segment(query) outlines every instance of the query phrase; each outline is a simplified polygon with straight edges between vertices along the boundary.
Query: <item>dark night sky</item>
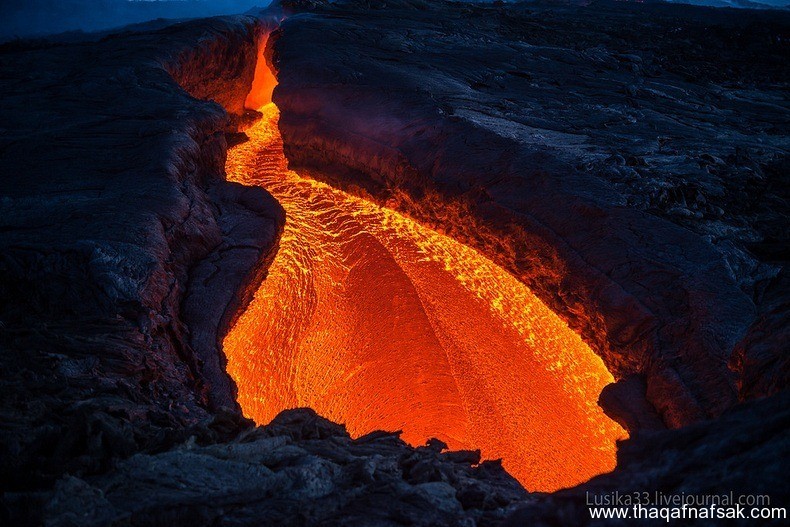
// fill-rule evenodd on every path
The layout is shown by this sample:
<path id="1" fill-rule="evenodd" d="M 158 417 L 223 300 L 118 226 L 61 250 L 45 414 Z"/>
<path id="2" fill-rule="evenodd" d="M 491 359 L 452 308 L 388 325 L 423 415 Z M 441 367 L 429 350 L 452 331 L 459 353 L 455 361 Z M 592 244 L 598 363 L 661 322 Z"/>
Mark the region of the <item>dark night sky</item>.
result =
<path id="1" fill-rule="evenodd" d="M 21 37 L 32 37 L 75 30 L 88 31 L 98 31 L 159 18 L 185 18 L 237 13 L 241 13 L 255 6 L 265 7 L 271 0 L 0 0 L 0 41 Z M 700 5 L 752 7 L 763 5 L 786 6 L 790 0 L 676 0 L 680 3 L 692 3 Z"/>
<path id="2" fill-rule="evenodd" d="M 96 31 L 159 18 L 183 18 L 209 16 L 221 14 L 241 13 L 255 6 L 265 7 L 271 0 L 166 0 L 162 1 L 132 0 L 0 0 L 0 39 L 7 40 L 16 37 L 36 36 L 73 30 Z"/>

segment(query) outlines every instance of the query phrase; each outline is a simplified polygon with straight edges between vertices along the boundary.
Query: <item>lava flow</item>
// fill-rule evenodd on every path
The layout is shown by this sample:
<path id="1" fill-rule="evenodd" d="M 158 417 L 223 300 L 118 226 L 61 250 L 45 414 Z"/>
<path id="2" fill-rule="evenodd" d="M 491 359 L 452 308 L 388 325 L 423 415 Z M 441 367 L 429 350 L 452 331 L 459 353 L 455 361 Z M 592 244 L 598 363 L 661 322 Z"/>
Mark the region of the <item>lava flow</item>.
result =
<path id="1" fill-rule="evenodd" d="M 403 431 L 403 439 L 416 446 L 436 436 L 455 449 L 480 449 L 484 459 L 502 458 L 505 468 L 530 490 L 550 491 L 575 484 L 615 467 L 615 440 L 626 436 L 622 428 L 606 417 L 596 402 L 602 388 L 614 380 L 598 356 L 524 285 L 479 253 L 404 216 L 288 170 L 277 125 L 278 109 L 271 103 L 261 108 L 264 117 L 247 132 L 251 140 L 230 150 L 227 163 L 228 179 L 266 188 L 285 208 L 287 220 L 277 256 L 255 298 L 224 340 L 229 372 L 238 384 L 240 405 L 248 416 L 264 424 L 284 409 L 309 406 L 325 417 L 345 424 L 353 437 L 378 429 Z"/>

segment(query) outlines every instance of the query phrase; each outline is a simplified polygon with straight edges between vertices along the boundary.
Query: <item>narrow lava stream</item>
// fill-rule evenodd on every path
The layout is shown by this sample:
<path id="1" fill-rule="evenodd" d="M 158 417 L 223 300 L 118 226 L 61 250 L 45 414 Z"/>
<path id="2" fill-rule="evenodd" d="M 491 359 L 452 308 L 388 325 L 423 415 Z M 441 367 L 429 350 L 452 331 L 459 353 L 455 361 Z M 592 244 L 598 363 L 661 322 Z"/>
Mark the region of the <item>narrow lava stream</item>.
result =
<path id="1" fill-rule="evenodd" d="M 246 415 L 263 425 L 284 409 L 309 406 L 325 417 L 345 424 L 353 437 L 378 429 L 403 431 L 403 439 L 416 446 L 436 436 L 455 449 L 480 449 L 484 459 L 502 458 L 505 468 L 529 490 L 549 491 L 572 485 L 615 467 L 615 440 L 625 437 L 625 430 L 604 415 L 596 402 L 602 388 L 614 380 L 598 356 L 524 285 L 478 252 L 397 213 L 288 170 L 277 125 L 278 109 L 271 103 L 260 108 L 265 116 L 247 132 L 251 140 L 228 151 L 227 171 L 229 180 L 265 187 L 285 207 L 287 222 L 278 253 L 256 297 L 223 341 L 228 370 L 239 386 L 239 401 Z"/>

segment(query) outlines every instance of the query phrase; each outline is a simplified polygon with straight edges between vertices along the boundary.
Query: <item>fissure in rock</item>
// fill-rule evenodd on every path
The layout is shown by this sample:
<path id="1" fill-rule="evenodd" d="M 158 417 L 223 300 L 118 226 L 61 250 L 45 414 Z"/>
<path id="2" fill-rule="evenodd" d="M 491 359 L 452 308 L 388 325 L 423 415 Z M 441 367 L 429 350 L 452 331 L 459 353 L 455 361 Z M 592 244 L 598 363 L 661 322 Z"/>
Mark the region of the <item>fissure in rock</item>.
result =
<path id="1" fill-rule="evenodd" d="M 251 140 L 230 149 L 226 168 L 229 180 L 265 187 L 284 207 L 287 219 L 278 254 L 254 299 L 223 341 L 229 372 L 239 387 L 239 401 L 246 415 L 264 424 L 284 409 L 309 406 L 324 416 L 345 424 L 354 437 L 378 429 L 403 431 L 402 439 L 416 445 L 436 436 L 453 449 L 480 449 L 484 459 L 502 458 L 504 467 L 528 489 L 548 491 L 572 485 L 615 467 L 615 441 L 626 436 L 624 430 L 606 416 L 596 402 L 603 386 L 614 381 L 599 357 L 522 283 L 478 252 L 407 217 L 288 170 L 277 125 L 278 109 L 269 100 L 275 80 L 261 58 L 248 105 L 258 107 L 264 116 L 246 132 Z"/>

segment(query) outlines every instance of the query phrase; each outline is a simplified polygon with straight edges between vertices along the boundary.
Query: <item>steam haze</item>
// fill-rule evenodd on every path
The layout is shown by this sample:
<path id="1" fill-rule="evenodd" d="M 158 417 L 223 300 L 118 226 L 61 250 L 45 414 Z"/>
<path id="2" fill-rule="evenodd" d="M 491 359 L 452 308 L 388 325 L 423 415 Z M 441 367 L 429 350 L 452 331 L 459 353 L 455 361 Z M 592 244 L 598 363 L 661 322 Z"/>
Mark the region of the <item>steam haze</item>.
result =
<path id="1" fill-rule="evenodd" d="M 51 34 L 76 31 L 91 32 L 111 29 L 161 18 L 180 19 L 242 13 L 253 7 L 266 7 L 272 0 L 0 0 L 0 42 L 17 38 L 40 37 Z M 789 0 L 674 0 L 678 3 L 688 3 L 721 7 L 775 7 L 786 6 Z"/>
<path id="2" fill-rule="evenodd" d="M 37 37 L 49 34 L 71 31 L 99 31 L 160 18 L 178 19 L 242 13 L 256 6 L 265 7 L 271 0 L 0 0 L 0 39 L 7 40 L 17 37 Z"/>

